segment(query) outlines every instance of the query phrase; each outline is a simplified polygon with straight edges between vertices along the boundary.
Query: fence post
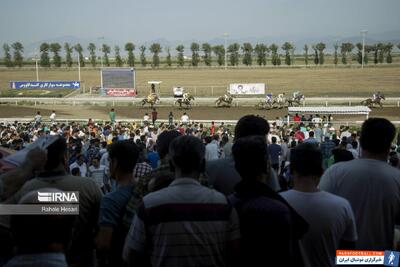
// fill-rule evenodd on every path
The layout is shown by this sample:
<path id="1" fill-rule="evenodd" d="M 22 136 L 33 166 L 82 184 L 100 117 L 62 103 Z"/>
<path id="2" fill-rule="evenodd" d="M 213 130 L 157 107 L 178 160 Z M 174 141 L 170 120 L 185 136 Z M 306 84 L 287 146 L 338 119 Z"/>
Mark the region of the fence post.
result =
<path id="1" fill-rule="evenodd" d="M 304 99 L 303 103 L 303 107 L 305 107 L 306 101 Z"/>
<path id="2" fill-rule="evenodd" d="M 211 86 L 211 96 L 215 95 L 214 94 L 214 88 L 215 87 Z"/>
<path id="3" fill-rule="evenodd" d="M 194 96 L 197 96 L 197 87 L 194 87 Z"/>
<path id="4" fill-rule="evenodd" d="M 18 106 L 18 101 L 15 101 L 15 105 Z"/>
<path id="5" fill-rule="evenodd" d="M 349 101 L 349 106 L 351 106 L 351 101 Z"/>
<path id="6" fill-rule="evenodd" d="M 328 101 L 326 101 L 326 107 L 328 107 Z"/>
<path id="7" fill-rule="evenodd" d="M 73 105 L 74 107 L 76 103 L 74 102 L 76 101 L 73 101 Z"/>
<path id="8" fill-rule="evenodd" d="M 35 106 L 37 106 L 37 102 L 35 100 L 34 105 Z"/>

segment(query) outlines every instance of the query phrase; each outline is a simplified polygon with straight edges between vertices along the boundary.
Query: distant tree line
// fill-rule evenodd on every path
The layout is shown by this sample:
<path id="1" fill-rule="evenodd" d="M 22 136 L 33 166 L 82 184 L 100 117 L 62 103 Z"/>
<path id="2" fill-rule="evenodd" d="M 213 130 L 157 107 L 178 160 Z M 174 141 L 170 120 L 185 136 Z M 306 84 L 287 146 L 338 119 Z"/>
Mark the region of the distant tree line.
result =
<path id="1" fill-rule="evenodd" d="M 294 64 L 295 56 L 295 47 L 291 42 L 286 42 L 280 47 L 276 44 L 267 45 L 265 44 L 257 44 L 254 46 L 250 43 L 245 42 L 241 45 L 237 43 L 230 44 L 227 48 L 227 63 L 231 66 L 238 66 L 241 58 L 241 63 L 247 66 L 257 65 L 262 66 L 266 66 L 268 57 L 272 65 L 279 66 L 283 63 L 289 66 Z M 100 62 L 102 66 L 110 66 L 109 56 L 112 52 L 110 46 L 103 43 L 99 49 L 101 53 L 100 57 L 96 54 L 97 48 L 94 43 L 90 43 L 87 48 L 89 56 L 87 61 L 83 55 L 84 48 L 79 43 L 74 45 L 66 43 L 63 46 L 58 43 L 45 43 L 41 44 L 39 49 L 40 53 L 39 64 L 43 67 L 61 67 L 63 63 L 69 68 L 74 64 L 72 59 L 74 51 L 79 57 L 79 63 L 82 68 L 86 63 L 95 68 Z M 177 53 L 176 64 L 180 68 L 186 64 L 196 67 L 202 62 L 207 66 L 212 66 L 213 58 L 219 67 L 225 65 L 225 48 L 222 44 L 213 46 L 208 43 L 192 43 L 189 48 L 191 52 L 191 56 L 190 63 L 186 61 L 184 55 L 185 49 L 184 45 L 178 45 L 175 49 Z M 362 65 L 362 44 L 343 43 L 339 44 L 334 44 L 333 62 L 336 66 L 339 62 L 339 57 L 342 64 L 347 64 L 355 56 L 358 63 Z M 392 63 L 392 52 L 394 45 L 391 43 L 379 43 L 372 45 L 365 45 L 365 49 L 364 64 L 368 64 L 369 59 L 372 55 L 374 64 L 385 63 Z M 6 43 L 3 46 L 4 55 L 3 62 L 6 67 L 22 67 L 24 62 L 24 47 L 20 42 L 16 42 L 10 45 Z M 158 68 L 160 65 L 160 58 L 159 54 L 163 52 L 163 49 L 159 43 L 154 43 L 147 47 L 143 45 L 139 47 L 140 54 L 139 59 L 140 65 L 145 67 L 150 63 L 152 68 Z M 315 65 L 323 65 L 325 62 L 325 54 L 326 44 L 321 42 L 310 46 L 306 45 L 303 47 L 304 53 L 304 64 L 308 66 L 311 59 Z M 127 58 L 122 58 L 120 53 L 121 48 L 118 46 L 113 47 L 115 66 L 120 67 L 126 65 L 134 68 L 136 63 L 134 51 L 137 47 L 131 42 L 129 42 L 123 47 L 127 53 Z M 166 55 L 165 62 L 167 66 L 172 66 L 173 63 L 169 47 L 165 47 Z M 147 62 L 146 53 L 147 48 L 152 54 L 151 62 Z M 64 47 L 65 55 L 65 59 L 63 60 L 59 54 Z M 400 49 L 400 43 L 396 46 Z M 355 48 L 357 49 L 353 55 Z M 278 50 L 281 49 L 282 53 Z"/>

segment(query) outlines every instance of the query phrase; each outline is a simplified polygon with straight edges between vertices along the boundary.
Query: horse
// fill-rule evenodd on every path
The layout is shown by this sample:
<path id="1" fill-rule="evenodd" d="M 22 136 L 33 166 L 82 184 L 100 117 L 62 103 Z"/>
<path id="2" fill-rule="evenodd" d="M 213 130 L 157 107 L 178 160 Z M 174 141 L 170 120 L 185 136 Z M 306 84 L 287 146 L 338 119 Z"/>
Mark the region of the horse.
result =
<path id="1" fill-rule="evenodd" d="M 148 95 L 148 97 L 143 99 L 141 103 L 143 108 L 145 104 L 150 104 L 152 109 L 154 106 L 154 105 L 158 103 L 160 99 L 159 98 L 156 94 L 152 94 Z"/>
<path id="2" fill-rule="evenodd" d="M 280 97 L 275 97 L 272 102 L 271 105 L 272 108 L 280 108 L 278 109 L 285 107 L 288 102 L 288 99 L 287 98 L 283 96 L 284 97 L 278 98 Z"/>
<path id="3" fill-rule="evenodd" d="M 374 107 L 377 103 L 381 109 L 383 107 L 382 100 L 385 100 L 385 96 L 382 94 L 379 95 L 379 96 L 373 99 L 374 98 L 368 98 L 360 102 L 360 104 L 366 106 L 370 108 Z"/>
<path id="4" fill-rule="evenodd" d="M 303 94 L 299 94 L 294 97 L 290 98 L 286 101 L 288 101 L 288 106 L 292 107 L 294 105 L 292 104 L 297 104 L 298 106 L 302 103 L 300 102 L 305 100 L 305 96 Z"/>
<path id="5" fill-rule="evenodd" d="M 273 108 L 273 106 L 274 98 L 270 100 L 264 99 L 260 100 L 260 101 L 255 107 L 259 109 L 269 109 Z"/>
<path id="6" fill-rule="evenodd" d="M 233 96 L 228 93 L 229 94 L 227 94 L 223 96 L 218 97 L 216 101 L 215 102 L 215 106 L 218 107 L 230 107 L 232 103 L 233 99 Z"/>
<path id="7" fill-rule="evenodd" d="M 182 98 L 177 99 L 174 103 L 175 107 L 176 106 L 179 104 L 179 108 L 181 109 L 183 104 L 186 105 L 186 109 L 190 108 L 191 107 L 191 103 L 192 99 L 194 102 L 195 98 L 191 95 L 189 94 L 187 95 Z"/>

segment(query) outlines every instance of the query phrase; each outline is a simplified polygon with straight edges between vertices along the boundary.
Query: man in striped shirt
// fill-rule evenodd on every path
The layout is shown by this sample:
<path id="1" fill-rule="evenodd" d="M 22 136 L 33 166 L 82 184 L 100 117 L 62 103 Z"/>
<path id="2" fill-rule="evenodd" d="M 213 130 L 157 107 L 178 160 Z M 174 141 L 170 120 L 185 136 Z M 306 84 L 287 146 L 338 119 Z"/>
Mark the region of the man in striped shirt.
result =
<path id="1" fill-rule="evenodd" d="M 146 195 L 134 219 L 125 243 L 123 256 L 130 266 L 142 266 L 149 263 L 153 266 L 229 266 L 237 263 L 236 259 L 240 235 L 238 219 L 236 211 L 230 207 L 224 195 L 216 191 L 202 186 L 198 181 L 199 176 L 204 168 L 205 160 L 204 161 L 205 148 L 200 140 L 191 136 L 181 136 L 172 141 L 169 151 L 172 166 L 175 172 L 175 180 L 166 188 Z"/>

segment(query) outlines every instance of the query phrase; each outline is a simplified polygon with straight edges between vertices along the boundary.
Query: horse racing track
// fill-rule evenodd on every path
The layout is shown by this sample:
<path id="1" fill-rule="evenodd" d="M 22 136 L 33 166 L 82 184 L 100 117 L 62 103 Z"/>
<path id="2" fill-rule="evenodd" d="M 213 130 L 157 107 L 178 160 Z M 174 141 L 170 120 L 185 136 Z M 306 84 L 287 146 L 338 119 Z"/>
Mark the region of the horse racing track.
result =
<path id="1" fill-rule="evenodd" d="M 80 119 L 85 120 L 89 118 L 100 120 L 107 120 L 109 111 L 111 107 L 101 106 L 77 106 L 73 107 L 66 105 L 45 105 L 33 107 L 29 106 L 0 105 L 0 118 L 33 118 L 37 111 L 41 111 L 43 117 L 47 119 L 53 109 L 57 114 L 57 119 Z M 172 111 L 176 120 L 180 118 L 185 111 L 188 114 L 191 120 L 238 120 L 242 115 L 252 114 L 259 115 L 271 120 L 287 115 L 287 108 L 267 110 L 261 110 L 254 107 L 238 107 L 222 108 L 197 106 L 190 109 L 181 109 L 172 107 L 156 107 L 159 119 L 167 119 L 168 112 Z M 138 106 L 115 106 L 117 120 L 132 119 L 139 119 L 143 118 L 144 114 L 152 111 L 150 107 L 142 108 Z M 385 107 L 383 108 L 373 108 L 370 117 L 384 117 L 396 121 L 400 120 L 400 107 Z M 362 115 L 336 115 L 333 120 L 348 121 L 362 121 L 366 117 Z"/>

